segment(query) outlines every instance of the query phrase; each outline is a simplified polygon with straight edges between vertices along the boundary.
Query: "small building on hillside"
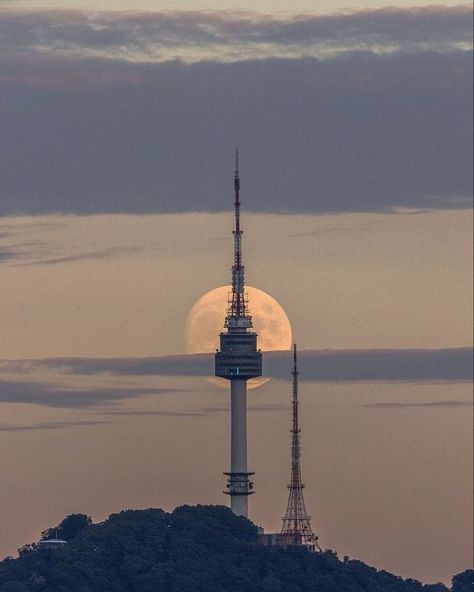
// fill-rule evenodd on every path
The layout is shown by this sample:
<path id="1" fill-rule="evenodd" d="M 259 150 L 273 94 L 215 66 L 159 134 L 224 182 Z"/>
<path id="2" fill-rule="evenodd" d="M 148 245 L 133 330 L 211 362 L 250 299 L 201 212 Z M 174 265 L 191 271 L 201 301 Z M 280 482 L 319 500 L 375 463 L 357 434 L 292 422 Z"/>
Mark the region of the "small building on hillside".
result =
<path id="1" fill-rule="evenodd" d="M 37 550 L 45 550 L 47 549 L 56 550 L 64 548 L 64 546 L 68 544 L 67 541 L 57 538 L 49 539 L 42 540 L 37 543 Z"/>
<path id="2" fill-rule="evenodd" d="M 316 545 L 306 541 L 301 533 L 290 534 L 286 533 L 264 533 L 263 529 L 259 529 L 257 544 L 260 546 L 271 547 L 299 546 L 303 546 L 310 551 L 314 552 L 318 550 Z"/>

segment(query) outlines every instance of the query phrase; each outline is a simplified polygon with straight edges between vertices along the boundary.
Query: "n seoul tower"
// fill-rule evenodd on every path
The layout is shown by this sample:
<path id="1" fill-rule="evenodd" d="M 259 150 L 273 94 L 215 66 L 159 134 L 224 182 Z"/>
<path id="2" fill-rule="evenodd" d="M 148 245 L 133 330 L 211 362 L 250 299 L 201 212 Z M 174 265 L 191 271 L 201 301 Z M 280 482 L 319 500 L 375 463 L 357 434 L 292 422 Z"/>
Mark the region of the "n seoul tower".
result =
<path id="1" fill-rule="evenodd" d="M 234 260 L 232 268 L 232 291 L 229 295 L 227 315 L 225 319 L 224 331 L 220 333 L 220 347 L 215 356 L 215 375 L 229 380 L 231 385 L 231 465 L 230 472 L 225 473 L 228 477 L 225 493 L 231 496 L 231 509 L 236 515 L 248 516 L 248 496 L 254 493 L 253 484 L 249 479 L 254 473 L 248 471 L 247 462 L 247 380 L 262 376 L 262 354 L 257 348 L 257 335 L 252 329 L 252 318 L 249 313 L 247 296 L 245 292 L 245 282 L 242 255 L 242 231 L 240 225 L 240 187 L 238 153 L 236 148 L 235 157 L 234 191 L 235 195 L 234 205 L 235 223 L 233 232 L 234 240 Z"/>

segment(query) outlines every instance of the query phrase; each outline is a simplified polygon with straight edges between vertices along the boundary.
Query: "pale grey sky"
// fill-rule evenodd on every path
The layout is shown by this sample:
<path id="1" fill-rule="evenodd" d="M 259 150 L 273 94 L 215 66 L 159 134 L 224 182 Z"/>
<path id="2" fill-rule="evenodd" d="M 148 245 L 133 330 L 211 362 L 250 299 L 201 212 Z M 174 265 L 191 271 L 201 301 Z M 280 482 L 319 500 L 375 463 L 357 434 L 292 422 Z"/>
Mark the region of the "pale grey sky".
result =
<path id="1" fill-rule="evenodd" d="M 176 214 L 147 216 L 60 216 L 5 219 L 0 228 L 1 277 L 0 308 L 9 312 L 3 316 L 0 358 L 30 358 L 76 356 L 147 356 L 185 353 L 184 326 L 190 308 L 202 294 L 227 282 L 231 249 L 230 214 Z M 472 284 L 470 280 L 472 227 L 469 210 L 400 214 L 342 214 L 325 216 L 253 214 L 244 212 L 248 198 L 243 191 L 244 244 L 248 282 L 275 297 L 286 310 L 301 349 L 393 348 L 470 346 L 471 342 Z"/>

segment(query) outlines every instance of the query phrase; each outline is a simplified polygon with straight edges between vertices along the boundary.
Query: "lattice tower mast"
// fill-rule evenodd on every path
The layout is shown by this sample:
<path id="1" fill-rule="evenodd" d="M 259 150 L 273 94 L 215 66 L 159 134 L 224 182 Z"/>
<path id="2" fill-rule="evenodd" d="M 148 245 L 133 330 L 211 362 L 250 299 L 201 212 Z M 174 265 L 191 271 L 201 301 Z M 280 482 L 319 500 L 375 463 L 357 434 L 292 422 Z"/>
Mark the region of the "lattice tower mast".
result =
<path id="1" fill-rule="evenodd" d="M 294 344 L 293 355 L 293 367 L 292 374 L 293 378 L 292 389 L 292 417 L 291 440 L 291 456 L 292 460 L 291 471 L 291 480 L 288 486 L 289 491 L 289 495 L 286 513 L 282 520 L 283 521 L 281 533 L 286 543 L 290 545 L 304 545 L 315 551 L 317 550 L 321 551 L 318 541 L 318 537 L 314 533 L 311 526 L 311 518 L 307 513 L 305 505 L 303 492 L 304 486 L 302 482 L 300 461 L 301 451 L 300 439 L 301 431 L 299 424 L 298 373 L 296 344 Z"/>
<path id="2" fill-rule="evenodd" d="M 254 493 L 253 484 L 250 478 L 254 473 L 247 470 L 247 410 L 247 380 L 262 375 L 262 354 L 257 348 L 257 334 L 252 331 L 252 318 L 249 313 L 247 296 L 245 292 L 245 270 L 242 257 L 242 232 L 240 224 L 240 184 L 238 151 L 236 148 L 235 157 L 234 190 L 234 259 L 232 269 L 232 289 L 228 299 L 228 308 L 224 326 L 225 331 L 220 333 L 220 347 L 215 356 L 215 375 L 230 380 L 231 386 L 231 470 L 225 473 L 228 478 L 225 493 L 231 496 L 231 509 L 238 515 L 248 516 L 248 496 Z"/>

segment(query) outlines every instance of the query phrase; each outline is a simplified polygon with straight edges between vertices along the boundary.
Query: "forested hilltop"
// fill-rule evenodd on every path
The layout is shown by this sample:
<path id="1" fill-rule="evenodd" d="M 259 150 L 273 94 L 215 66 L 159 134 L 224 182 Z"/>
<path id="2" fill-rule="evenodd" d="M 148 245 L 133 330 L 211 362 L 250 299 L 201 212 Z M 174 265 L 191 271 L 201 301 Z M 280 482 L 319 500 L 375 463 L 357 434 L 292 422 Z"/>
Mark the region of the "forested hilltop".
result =
<path id="1" fill-rule="evenodd" d="M 42 549 L 32 545 L 23 546 L 17 559 L 8 558 L 0 562 L 0 592 L 448 592 L 443 584 L 424 585 L 414 580 L 405 580 L 384 571 L 379 571 L 356 560 L 339 560 L 334 552 L 315 554 L 299 548 L 265 548 L 256 545 L 257 528 L 247 519 L 233 515 L 230 510 L 222 506 L 181 506 L 170 514 L 158 509 L 127 511 L 111 515 L 104 523 L 94 524 L 85 515 L 70 515 L 57 528 L 50 528 L 43 533 L 43 540 L 57 536 L 69 542 L 60 549 Z M 453 580 L 452 592 L 472 592 L 472 570 L 458 575 Z"/>

